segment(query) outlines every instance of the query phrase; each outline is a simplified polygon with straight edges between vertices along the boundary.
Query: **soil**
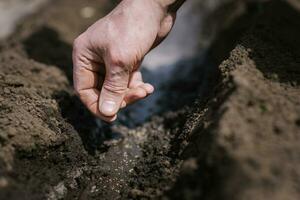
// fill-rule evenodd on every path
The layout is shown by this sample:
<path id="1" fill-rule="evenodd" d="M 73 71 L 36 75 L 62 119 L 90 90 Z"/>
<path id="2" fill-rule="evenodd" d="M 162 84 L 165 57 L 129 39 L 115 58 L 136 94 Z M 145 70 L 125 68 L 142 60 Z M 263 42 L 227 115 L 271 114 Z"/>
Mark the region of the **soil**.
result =
<path id="1" fill-rule="evenodd" d="M 97 19 L 105 14 L 108 8 L 103 8 L 104 1 L 62 0 L 47 6 L 41 11 L 25 20 L 11 38 L 1 43 L 0 54 L 0 199 L 172 199 L 299 199 L 300 195 L 300 70 L 300 28 L 300 12 L 288 3 L 275 1 L 256 5 L 250 8 L 251 18 L 243 30 L 238 29 L 239 36 L 232 38 L 229 33 L 240 23 L 241 17 L 220 34 L 203 64 L 194 68 L 190 73 L 190 79 L 175 80 L 173 84 L 168 85 L 172 93 L 166 95 L 160 102 L 166 109 L 138 127 L 127 126 L 126 123 L 117 123 L 111 126 L 97 120 L 85 109 L 73 92 L 72 87 L 72 64 L 71 60 L 72 42 L 76 36 Z M 83 18 L 80 14 L 82 7 L 91 6 L 97 10 L 92 18 Z M 228 48 L 218 48 L 219 41 L 226 41 Z M 187 97 L 174 102 L 176 95 Z M 222 63 L 214 62 L 221 59 Z M 244 17 L 249 18 L 248 12 Z"/>

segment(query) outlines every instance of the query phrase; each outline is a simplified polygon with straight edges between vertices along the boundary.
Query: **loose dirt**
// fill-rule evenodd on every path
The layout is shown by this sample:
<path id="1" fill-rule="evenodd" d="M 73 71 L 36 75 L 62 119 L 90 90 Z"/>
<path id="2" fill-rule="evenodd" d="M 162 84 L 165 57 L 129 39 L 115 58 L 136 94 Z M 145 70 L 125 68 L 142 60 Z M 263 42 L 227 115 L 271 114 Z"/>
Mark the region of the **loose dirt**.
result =
<path id="1" fill-rule="evenodd" d="M 138 127 L 132 127 L 120 122 L 111 127 L 94 118 L 83 106 L 72 91 L 72 80 L 71 43 L 75 37 L 94 21 L 107 12 L 103 7 L 104 1 L 64 0 L 44 8 L 41 12 L 25 20 L 14 35 L 9 40 L 1 42 L 0 61 L 0 199 L 253 199 L 298 199 L 300 195 L 300 146 L 300 87 L 300 38 L 300 13 L 289 4 L 282 2 L 272 2 L 250 6 L 252 19 L 239 36 L 233 39 L 226 34 L 221 33 L 216 41 L 228 41 L 234 49 L 216 49 L 218 45 L 213 45 L 206 62 L 200 66 L 196 65 L 191 71 L 188 79 L 176 80 L 167 86 L 171 92 L 160 102 L 166 109 Z M 89 18 L 81 17 L 81 9 L 87 6 L 95 8 L 98 13 Z M 221 59 L 222 63 L 214 62 Z M 231 51 L 230 55 L 223 59 Z"/>

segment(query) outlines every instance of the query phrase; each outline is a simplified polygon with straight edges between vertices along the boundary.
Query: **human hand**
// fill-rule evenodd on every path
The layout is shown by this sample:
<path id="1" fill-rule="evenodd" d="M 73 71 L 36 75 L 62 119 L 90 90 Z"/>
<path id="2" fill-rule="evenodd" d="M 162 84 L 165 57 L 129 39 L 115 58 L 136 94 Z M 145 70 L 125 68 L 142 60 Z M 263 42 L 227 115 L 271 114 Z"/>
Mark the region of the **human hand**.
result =
<path id="1" fill-rule="evenodd" d="M 113 11 L 90 27 L 75 40 L 73 52 L 73 65 L 74 63 L 73 75 L 75 91 L 88 109 L 96 116 L 108 122 L 114 121 L 117 117 L 117 113 L 119 109 L 138 100 L 143 99 L 154 91 L 153 86 L 143 82 L 139 67 L 144 57 L 150 50 L 158 45 L 167 35 L 170 31 L 175 21 L 175 13 L 168 13 L 166 8 L 165 8 L 155 0 L 123 0 Z"/>

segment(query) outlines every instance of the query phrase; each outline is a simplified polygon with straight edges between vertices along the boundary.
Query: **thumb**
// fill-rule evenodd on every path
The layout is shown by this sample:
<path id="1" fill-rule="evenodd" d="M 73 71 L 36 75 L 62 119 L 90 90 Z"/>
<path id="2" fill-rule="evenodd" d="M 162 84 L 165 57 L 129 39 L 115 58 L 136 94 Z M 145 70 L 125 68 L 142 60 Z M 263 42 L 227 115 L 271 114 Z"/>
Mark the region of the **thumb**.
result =
<path id="1" fill-rule="evenodd" d="M 99 104 L 99 110 L 101 114 L 108 117 L 116 115 L 122 104 L 125 94 L 127 90 L 128 86 L 130 71 L 124 67 L 116 66 L 106 66 L 106 73 L 105 78 L 100 95 Z"/>

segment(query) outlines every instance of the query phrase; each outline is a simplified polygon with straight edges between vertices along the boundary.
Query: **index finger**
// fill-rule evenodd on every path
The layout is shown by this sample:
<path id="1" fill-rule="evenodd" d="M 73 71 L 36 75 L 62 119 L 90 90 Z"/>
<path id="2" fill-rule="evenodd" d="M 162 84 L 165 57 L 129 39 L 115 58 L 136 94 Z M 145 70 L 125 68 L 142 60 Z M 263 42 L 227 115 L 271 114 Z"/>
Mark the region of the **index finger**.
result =
<path id="1" fill-rule="evenodd" d="M 110 122 L 114 120 L 116 116 L 109 117 L 105 117 L 101 115 L 98 109 L 97 105 L 99 100 L 100 92 L 98 88 L 99 84 L 102 80 L 103 75 L 104 77 L 105 70 L 104 66 L 100 63 L 95 62 L 90 58 L 81 53 L 81 51 L 74 47 L 73 56 L 73 65 L 74 63 L 73 75 L 74 87 L 76 92 L 80 99 L 83 103 L 93 114 L 102 119 Z"/>

